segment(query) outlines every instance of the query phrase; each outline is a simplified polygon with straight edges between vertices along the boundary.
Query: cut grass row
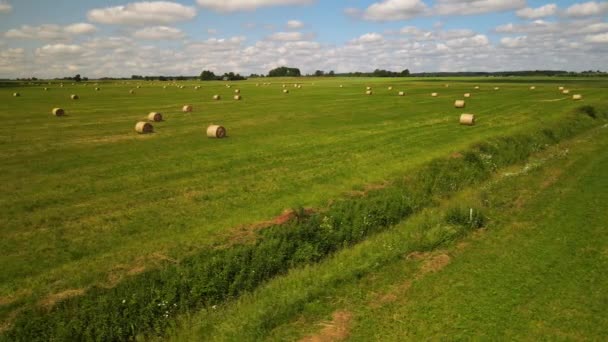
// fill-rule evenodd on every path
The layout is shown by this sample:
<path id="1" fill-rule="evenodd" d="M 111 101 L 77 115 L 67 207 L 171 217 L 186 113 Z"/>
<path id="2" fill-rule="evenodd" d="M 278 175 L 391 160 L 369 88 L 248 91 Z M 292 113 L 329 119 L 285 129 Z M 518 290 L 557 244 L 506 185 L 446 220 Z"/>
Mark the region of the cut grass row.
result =
<path id="1" fill-rule="evenodd" d="M 259 239 L 253 244 L 237 246 L 226 250 L 211 250 L 186 259 L 177 265 L 147 272 L 122 282 L 112 289 L 96 287 L 80 297 L 64 300 L 49 311 L 38 308 L 26 309 L 21 313 L 7 337 L 16 340 L 81 339 L 127 339 L 141 334 L 162 333 L 170 324 L 169 316 L 206 306 L 217 305 L 246 291 L 250 291 L 274 276 L 284 273 L 291 268 L 319 261 L 343 247 L 347 247 L 391 226 L 400 220 L 467 186 L 488 178 L 495 170 L 524 160 L 532 153 L 597 124 L 597 120 L 590 117 L 591 108 L 578 111 L 558 122 L 539 131 L 522 133 L 480 143 L 470 151 L 465 151 L 461 157 L 437 159 L 418 171 L 415 175 L 397 179 L 387 187 L 369 192 L 366 196 L 342 200 L 331 204 L 324 210 L 309 217 L 301 217 L 286 227 L 276 226 L 262 231 Z M 446 230 L 433 227 L 422 231 L 424 238 L 413 236 L 411 240 L 429 248 L 480 224 L 483 218 L 458 209 L 446 216 L 445 223 L 450 229 Z"/>

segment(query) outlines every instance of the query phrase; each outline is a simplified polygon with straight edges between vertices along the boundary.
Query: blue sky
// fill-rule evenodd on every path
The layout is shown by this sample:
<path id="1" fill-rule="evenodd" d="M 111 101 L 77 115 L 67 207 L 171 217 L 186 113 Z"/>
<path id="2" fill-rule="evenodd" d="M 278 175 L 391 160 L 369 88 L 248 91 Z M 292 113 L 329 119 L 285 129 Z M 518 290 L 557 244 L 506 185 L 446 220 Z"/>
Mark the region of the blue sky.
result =
<path id="1" fill-rule="evenodd" d="M 54 77 L 79 73 L 96 77 L 101 76 L 197 74 L 204 69 L 241 72 L 245 74 L 267 72 L 269 68 L 285 64 L 311 72 L 317 69 L 343 71 L 367 70 L 382 68 L 397 70 L 430 71 L 553 69 L 579 70 L 608 69 L 608 1 L 472 0 L 350 0 L 341 1 L 313 0 L 190 0 L 174 1 L 84 0 L 0 0 L 0 78 L 29 76 Z"/>

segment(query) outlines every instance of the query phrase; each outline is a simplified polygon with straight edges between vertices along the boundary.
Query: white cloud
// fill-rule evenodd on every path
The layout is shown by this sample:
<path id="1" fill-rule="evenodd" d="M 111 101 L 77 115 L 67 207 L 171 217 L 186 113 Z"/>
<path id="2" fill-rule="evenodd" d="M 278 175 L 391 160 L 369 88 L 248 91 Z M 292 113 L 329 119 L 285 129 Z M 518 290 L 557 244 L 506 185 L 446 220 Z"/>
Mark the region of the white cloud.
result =
<path id="1" fill-rule="evenodd" d="M 149 40 L 164 40 L 181 39 L 186 35 L 182 31 L 178 29 L 173 27 L 161 26 L 154 26 L 152 27 L 146 27 L 136 31 L 132 34 L 135 38 Z"/>
<path id="2" fill-rule="evenodd" d="M 87 16 L 90 21 L 106 24 L 137 25 L 148 24 L 167 24 L 177 22 L 190 20 L 196 16 L 196 8 L 189 6 L 185 6 L 179 3 L 164 1 L 155 1 L 149 2 L 148 1 L 131 3 L 123 6 L 119 6 L 96 9 L 89 11 Z"/>
<path id="3" fill-rule="evenodd" d="M 32 26 L 24 25 L 19 28 L 9 30 L 3 35 L 7 38 L 18 39 L 54 40 L 68 40 L 74 36 L 94 33 L 97 30 L 95 26 L 87 23 L 77 23 L 72 25 L 64 26 L 56 25 L 52 24 L 36 26 Z"/>
<path id="4" fill-rule="evenodd" d="M 6 1 L 2 0 L 0 0 L 0 13 L 11 13 L 13 8 L 11 4 Z"/>
<path id="5" fill-rule="evenodd" d="M 254 10 L 263 7 L 293 5 L 305 5 L 313 3 L 316 0 L 197 0 L 197 3 L 202 7 L 211 9 L 217 11 L 224 12 L 247 11 Z"/>
<path id="6" fill-rule="evenodd" d="M 300 32 L 278 32 L 269 36 L 268 39 L 274 41 L 299 41 L 304 40 L 306 39 L 304 34 Z"/>
<path id="7" fill-rule="evenodd" d="M 380 42 L 384 40 L 383 36 L 377 33 L 367 33 L 352 41 L 352 42 L 357 43 L 369 43 Z"/>
<path id="8" fill-rule="evenodd" d="M 355 9 L 347 9 L 345 13 L 355 16 L 359 16 L 366 20 L 375 21 L 384 21 L 407 20 L 427 12 L 428 8 L 422 0 L 385 0 L 381 2 L 374 3 L 362 11 Z"/>
<path id="9" fill-rule="evenodd" d="M 519 36 L 517 37 L 506 37 L 502 38 L 500 42 L 504 46 L 508 48 L 517 48 L 522 46 L 526 44 L 527 38 L 526 36 Z"/>
<path id="10" fill-rule="evenodd" d="M 522 8 L 526 6 L 526 0 L 437 0 L 434 10 L 438 15 L 468 15 L 493 12 L 497 12 L 518 9 Z"/>
<path id="11" fill-rule="evenodd" d="M 603 14 L 608 12 L 608 2 L 598 2 L 592 1 L 590 2 L 582 3 L 578 3 L 571 6 L 566 9 L 565 14 L 570 17 L 577 17 L 594 16 Z"/>
<path id="12" fill-rule="evenodd" d="M 536 8 L 532 8 L 528 7 L 521 9 L 516 12 L 517 16 L 527 19 L 536 19 L 555 15 L 558 8 L 556 4 L 549 4 Z"/>
<path id="13" fill-rule="evenodd" d="M 35 50 L 35 54 L 40 57 L 54 57 L 58 58 L 74 56 L 81 55 L 85 53 L 86 51 L 83 47 L 78 45 L 58 44 L 49 44 Z"/>
<path id="14" fill-rule="evenodd" d="M 290 29 L 300 29 L 304 27 L 304 26 L 303 22 L 296 20 L 289 20 L 287 23 L 287 28 Z"/>
<path id="15" fill-rule="evenodd" d="M 591 43 L 601 43 L 608 44 L 608 33 L 602 33 L 604 34 L 589 35 L 585 37 L 585 41 Z"/>

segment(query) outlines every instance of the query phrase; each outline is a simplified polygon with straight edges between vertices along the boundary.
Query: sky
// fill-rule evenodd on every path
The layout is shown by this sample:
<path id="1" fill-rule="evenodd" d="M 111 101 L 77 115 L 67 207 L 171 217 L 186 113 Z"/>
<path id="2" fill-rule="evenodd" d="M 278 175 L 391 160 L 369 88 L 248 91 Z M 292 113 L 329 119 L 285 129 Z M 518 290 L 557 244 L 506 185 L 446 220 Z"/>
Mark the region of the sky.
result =
<path id="1" fill-rule="evenodd" d="M 398 71 L 408 69 L 412 72 L 458 71 L 555 70 L 608 70 L 608 1 L 472 0 L 190 0 L 153 1 L 121 0 L 0 0 L 0 78 L 31 77 L 46 78 L 71 76 L 78 74 L 92 78 L 108 76 L 117 77 L 136 75 L 198 75 L 205 69 L 220 73 L 233 71 L 246 75 L 253 73 L 264 74 L 278 66 L 299 67 L 304 74 L 318 70 L 341 72 L 371 71 L 377 68 Z"/>

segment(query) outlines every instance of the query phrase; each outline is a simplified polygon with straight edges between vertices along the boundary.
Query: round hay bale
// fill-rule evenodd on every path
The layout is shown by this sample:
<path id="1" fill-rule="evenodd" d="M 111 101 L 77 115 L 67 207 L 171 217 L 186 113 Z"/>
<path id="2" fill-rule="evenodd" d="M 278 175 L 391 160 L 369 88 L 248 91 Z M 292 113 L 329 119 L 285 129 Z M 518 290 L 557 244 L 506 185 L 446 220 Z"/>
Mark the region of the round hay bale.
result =
<path id="1" fill-rule="evenodd" d="M 338 86 L 341 88 L 343 88 L 343 85 Z"/>
<path id="2" fill-rule="evenodd" d="M 402 91 L 401 91 L 397 94 L 400 96 L 405 96 L 405 93 Z"/>
<path id="3" fill-rule="evenodd" d="M 373 95 L 373 91 L 371 90 L 367 90 L 366 93 L 366 95 Z"/>
<path id="4" fill-rule="evenodd" d="M 464 108 L 466 104 L 464 100 L 456 100 L 454 104 L 454 107 L 457 108 Z"/>
<path id="5" fill-rule="evenodd" d="M 372 89 L 369 85 L 368 87 L 367 85 L 366 90 L 372 90 Z"/>
<path id="6" fill-rule="evenodd" d="M 571 92 L 567 89 L 565 89 L 561 92 L 564 94 L 568 94 Z"/>
<path id="7" fill-rule="evenodd" d="M 135 92 L 132 88 L 129 92 L 131 94 L 135 94 Z"/>
<path id="8" fill-rule="evenodd" d="M 258 83 L 256 83 L 256 87 L 259 87 L 261 85 Z"/>
<path id="9" fill-rule="evenodd" d="M 166 89 L 167 87 L 168 86 L 163 86 L 163 89 Z"/>
<path id="10" fill-rule="evenodd" d="M 60 84 L 60 87 L 64 87 L 64 85 L 62 84 Z"/>
<path id="11" fill-rule="evenodd" d="M 433 97 L 437 97 L 438 95 L 438 93 L 432 93 L 431 96 Z"/>
<path id="12" fill-rule="evenodd" d="M 213 100 L 217 100 L 215 101 L 221 100 L 221 96 L 219 95 L 214 95 L 213 98 Z"/>
<path id="13" fill-rule="evenodd" d="M 286 88 L 286 84 L 284 84 L 283 83 L 282 88 Z"/>
<path id="14" fill-rule="evenodd" d="M 42 89 L 45 91 L 48 91 L 48 88 L 46 87 Z"/>
<path id="15" fill-rule="evenodd" d="M 478 90 L 481 88 L 479 86 L 475 86 L 474 89 Z"/>
<path id="16" fill-rule="evenodd" d="M 531 86 L 530 89 L 530 90 L 534 90 L 537 88 L 535 86 Z"/>
<path id="17" fill-rule="evenodd" d="M 59 108 L 55 108 L 52 110 L 52 114 L 55 116 L 63 116 L 65 115 L 65 111 L 63 109 Z"/>
<path id="18" fill-rule="evenodd" d="M 572 99 L 575 100 L 582 100 L 582 95 L 580 94 L 576 94 L 572 96 Z"/>
<path id="19" fill-rule="evenodd" d="M 288 94 L 289 92 L 289 90 L 287 89 L 283 89 L 283 93 Z"/>
<path id="20" fill-rule="evenodd" d="M 148 114 L 148 120 L 151 121 L 155 122 L 159 122 L 163 121 L 163 118 L 161 113 L 157 112 L 152 112 Z"/>
<path id="21" fill-rule="evenodd" d="M 462 114 L 460 117 L 460 124 L 462 125 L 473 126 L 475 123 L 475 116 L 472 114 Z"/>
<path id="22" fill-rule="evenodd" d="M 471 94 L 469 93 L 465 93 L 464 96 L 466 98 L 470 98 L 471 96 Z"/>
<path id="23" fill-rule="evenodd" d="M 79 96 L 75 94 L 72 94 L 70 98 L 73 100 L 78 100 L 79 98 Z"/>
<path id="24" fill-rule="evenodd" d="M 495 89 L 496 91 L 500 89 L 499 87 L 494 87 L 494 91 Z"/>
<path id="25" fill-rule="evenodd" d="M 393 88 L 394 87 L 390 86 L 388 88 L 389 91 L 393 90 Z"/>
<path id="26" fill-rule="evenodd" d="M 297 88 L 300 89 L 302 88 L 302 85 L 298 85 Z"/>
<path id="27" fill-rule="evenodd" d="M 16 92 L 14 94 L 13 92 L 13 97 L 20 97 L 21 96 L 20 93 Z"/>
<path id="28" fill-rule="evenodd" d="M 448 84 L 443 85 L 446 87 L 444 88 L 449 88 L 450 85 Z"/>
<path id="29" fill-rule="evenodd" d="M 217 125 L 212 125 L 207 128 L 207 137 L 212 138 L 216 138 L 220 139 L 226 137 L 226 130 L 223 126 Z"/>
<path id="30" fill-rule="evenodd" d="M 240 90 L 239 89 L 235 89 L 234 92 L 236 94 L 240 94 Z"/>
<path id="31" fill-rule="evenodd" d="M 100 91 L 100 88 L 96 87 L 95 90 L 96 91 Z"/>
<path id="32" fill-rule="evenodd" d="M 137 85 L 136 88 L 138 88 L 138 89 L 142 87 L 139 85 Z"/>
<path id="33" fill-rule="evenodd" d="M 231 88 L 231 85 L 227 84 L 226 83 L 226 88 Z"/>
<path id="34" fill-rule="evenodd" d="M 565 87 L 562 86 L 558 87 L 558 91 L 559 89 L 561 91 L 565 89 L 563 88 Z"/>
<path id="35" fill-rule="evenodd" d="M 191 105 L 184 105 L 182 109 L 182 112 L 192 112 L 193 110 L 193 106 Z"/>
<path id="36" fill-rule="evenodd" d="M 153 132 L 153 125 L 147 122 L 138 122 L 135 127 L 135 131 L 140 134 L 148 134 Z"/>
<path id="37" fill-rule="evenodd" d="M 234 98 L 234 100 L 239 101 L 243 98 L 242 97 L 241 95 L 235 95 Z"/>

